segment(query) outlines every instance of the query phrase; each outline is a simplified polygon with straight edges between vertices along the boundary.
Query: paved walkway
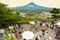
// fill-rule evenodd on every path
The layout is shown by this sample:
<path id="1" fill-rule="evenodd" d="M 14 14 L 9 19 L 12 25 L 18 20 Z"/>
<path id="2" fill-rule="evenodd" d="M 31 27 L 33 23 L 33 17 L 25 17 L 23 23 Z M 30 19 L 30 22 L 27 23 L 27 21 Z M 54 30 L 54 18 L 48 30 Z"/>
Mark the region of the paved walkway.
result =
<path id="1" fill-rule="evenodd" d="M 25 25 L 20 25 L 24 28 L 22 29 L 20 29 L 18 30 L 23 32 L 24 31 L 30 31 L 34 32 L 35 36 L 33 39 L 30 40 L 36 40 L 34 39 L 38 36 L 40 36 L 42 37 L 38 40 L 45 40 L 43 39 L 47 40 L 48 40 L 49 37 L 53 38 L 51 39 L 54 40 L 58 40 L 56 39 L 55 38 L 55 32 L 53 30 L 49 29 L 47 34 L 46 32 L 48 31 L 45 31 L 44 39 L 42 36 L 42 33 L 40 29 L 39 31 L 39 26 L 37 30 L 36 31 L 35 27 L 30 26 L 32 25 L 26 24 L 27 25 L 23 24 Z M 19 37 L 19 40 L 23 40 L 21 34 Z"/>
<path id="2" fill-rule="evenodd" d="M 49 36 L 50 38 L 51 36 L 52 40 L 57 40 L 55 39 L 55 35 L 54 30 L 53 32 L 50 28 L 48 31 L 48 34 L 46 30 L 45 33 L 44 37 L 43 38 L 42 33 L 41 31 L 36 33 L 35 36 L 39 36 L 40 35 L 41 36 L 40 40 L 41 40 L 42 37 L 42 40 L 45 40 L 43 39 L 48 40 Z"/>

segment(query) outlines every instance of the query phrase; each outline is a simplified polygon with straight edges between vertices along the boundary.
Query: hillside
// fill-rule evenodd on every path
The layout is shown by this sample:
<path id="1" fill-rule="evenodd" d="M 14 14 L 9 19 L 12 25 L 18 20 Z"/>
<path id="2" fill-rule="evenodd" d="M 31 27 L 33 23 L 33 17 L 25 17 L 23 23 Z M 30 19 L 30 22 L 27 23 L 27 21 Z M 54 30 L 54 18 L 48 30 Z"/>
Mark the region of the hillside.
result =
<path id="1" fill-rule="evenodd" d="M 29 12 L 39 13 L 43 11 L 48 11 L 52 10 L 52 8 L 44 7 L 45 6 L 40 6 L 32 2 L 23 6 L 16 7 L 12 8 L 17 11 L 24 12 L 28 12 L 31 13 Z"/>

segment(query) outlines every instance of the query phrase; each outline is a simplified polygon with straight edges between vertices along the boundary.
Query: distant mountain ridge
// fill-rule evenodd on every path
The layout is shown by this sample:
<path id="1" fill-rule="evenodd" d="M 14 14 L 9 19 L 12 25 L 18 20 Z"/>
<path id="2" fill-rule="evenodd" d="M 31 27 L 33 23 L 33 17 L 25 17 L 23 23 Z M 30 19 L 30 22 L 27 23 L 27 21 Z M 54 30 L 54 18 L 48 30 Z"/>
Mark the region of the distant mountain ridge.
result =
<path id="1" fill-rule="evenodd" d="M 32 2 L 23 6 L 15 7 L 12 9 L 19 10 L 32 10 L 30 9 L 35 10 L 41 10 L 48 11 L 52 10 L 52 8 L 41 6 L 38 5 Z"/>

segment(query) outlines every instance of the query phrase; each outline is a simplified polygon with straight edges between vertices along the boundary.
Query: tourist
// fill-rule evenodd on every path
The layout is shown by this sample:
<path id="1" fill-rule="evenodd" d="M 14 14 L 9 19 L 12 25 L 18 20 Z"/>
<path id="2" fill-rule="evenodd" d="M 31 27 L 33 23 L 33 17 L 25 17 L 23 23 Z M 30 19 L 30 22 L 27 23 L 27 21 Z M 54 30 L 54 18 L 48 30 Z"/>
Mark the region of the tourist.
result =
<path id="1" fill-rule="evenodd" d="M 42 26 L 42 23 L 40 23 L 40 26 Z"/>
<path id="2" fill-rule="evenodd" d="M 51 25 L 50 28 L 51 29 L 53 30 L 54 26 L 55 25 Z"/>
<path id="3" fill-rule="evenodd" d="M 44 22 L 42 26 L 45 26 L 46 24 Z"/>
<path id="4" fill-rule="evenodd" d="M 54 25 L 55 21 L 54 23 L 52 20 L 50 27 L 53 31 Z"/>
<path id="5" fill-rule="evenodd" d="M 52 36 L 51 38 L 50 36 L 48 40 L 52 40 Z"/>
<path id="6" fill-rule="evenodd" d="M 35 27 L 35 28 L 37 32 L 38 26 Z"/>
<path id="7" fill-rule="evenodd" d="M 48 26 L 50 25 L 46 24 L 47 27 L 50 27 Z"/>
<path id="8" fill-rule="evenodd" d="M 38 38 L 37 36 L 35 40 L 38 40 Z"/>
<path id="9" fill-rule="evenodd" d="M 22 39 L 25 40 L 27 39 Z"/>

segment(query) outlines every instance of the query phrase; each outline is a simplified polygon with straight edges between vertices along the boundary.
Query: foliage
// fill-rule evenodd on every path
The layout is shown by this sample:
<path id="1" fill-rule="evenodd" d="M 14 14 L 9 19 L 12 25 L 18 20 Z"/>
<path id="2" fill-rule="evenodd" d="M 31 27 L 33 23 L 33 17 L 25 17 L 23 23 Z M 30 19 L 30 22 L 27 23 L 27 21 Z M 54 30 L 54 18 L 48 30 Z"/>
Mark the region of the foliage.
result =
<path id="1" fill-rule="evenodd" d="M 60 13 L 60 10 L 58 8 L 54 8 L 49 12 L 56 14 Z"/>
<path id="2" fill-rule="evenodd" d="M 40 14 L 42 12 L 48 12 L 48 10 L 44 10 L 36 9 L 21 9 L 17 10 L 19 9 L 14 9 L 14 10 L 24 13 L 31 13 Z"/>
<path id="3" fill-rule="evenodd" d="M 50 11 L 53 15 L 52 14 L 52 19 L 56 20 L 59 19 L 60 19 L 60 9 L 56 8 L 52 8 L 54 9 Z"/>
<path id="4" fill-rule="evenodd" d="M 9 31 L 5 29 L 4 33 L 5 35 L 9 34 Z"/>
<path id="5" fill-rule="evenodd" d="M 5 25 L 9 24 L 18 23 L 19 19 L 20 21 L 20 16 L 13 10 L 12 9 L 7 7 L 8 6 L 2 3 L 0 3 L 0 23 L 1 25 Z"/>
<path id="6" fill-rule="evenodd" d="M 15 37 L 10 38 L 13 40 L 17 40 L 17 38 Z"/>
<path id="7" fill-rule="evenodd" d="M 5 40 L 11 40 L 11 37 L 8 36 L 3 39 Z"/>
<path id="8" fill-rule="evenodd" d="M 41 20 L 39 19 L 34 17 L 33 19 L 31 16 L 27 16 L 23 18 L 21 18 L 20 22 L 19 20 L 20 24 L 27 23 L 31 22 L 29 21 L 33 21 L 36 22 Z"/>
<path id="9" fill-rule="evenodd" d="M 16 37 L 12 37 L 12 38 L 8 36 L 3 39 L 5 40 L 17 40 L 17 38 Z"/>

